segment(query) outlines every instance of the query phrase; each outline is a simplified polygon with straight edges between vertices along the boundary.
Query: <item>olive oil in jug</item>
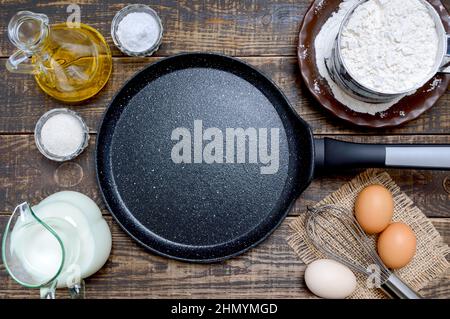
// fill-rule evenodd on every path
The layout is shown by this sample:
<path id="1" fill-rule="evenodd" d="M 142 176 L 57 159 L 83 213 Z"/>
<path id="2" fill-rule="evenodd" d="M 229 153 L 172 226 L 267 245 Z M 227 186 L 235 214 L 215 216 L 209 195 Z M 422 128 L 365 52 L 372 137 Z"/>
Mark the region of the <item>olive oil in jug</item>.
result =
<path id="1" fill-rule="evenodd" d="M 75 26 L 69 25 L 65 23 L 53 25 L 49 25 L 49 21 L 46 15 L 33 13 L 28 11 L 20 11 L 12 18 L 8 26 L 8 34 L 11 41 L 19 50 L 8 59 L 6 63 L 7 69 L 12 72 L 19 73 L 34 74 L 36 81 L 42 90 L 56 99 L 66 102 L 77 102 L 85 100 L 97 94 L 108 81 L 112 68 L 112 57 L 109 47 L 101 34 L 93 28 L 81 23 Z"/>

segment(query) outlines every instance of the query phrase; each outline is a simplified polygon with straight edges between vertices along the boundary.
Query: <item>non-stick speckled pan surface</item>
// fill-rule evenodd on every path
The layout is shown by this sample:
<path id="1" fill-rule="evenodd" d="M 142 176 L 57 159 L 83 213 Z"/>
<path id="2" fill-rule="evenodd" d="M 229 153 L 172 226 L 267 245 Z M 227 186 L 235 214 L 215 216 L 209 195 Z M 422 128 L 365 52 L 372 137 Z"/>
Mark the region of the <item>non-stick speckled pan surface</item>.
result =
<path id="1" fill-rule="evenodd" d="M 98 181 L 108 208 L 125 231 L 147 248 L 159 254 L 186 261 L 207 262 L 220 260 L 240 253 L 260 242 L 277 227 L 286 215 L 295 199 L 307 185 L 312 176 L 313 158 L 312 136 L 307 124 L 298 117 L 278 88 L 268 79 L 252 67 L 235 59 L 215 54 L 184 54 L 162 60 L 150 66 L 131 79 L 114 98 L 104 116 L 97 139 L 96 165 Z M 202 120 L 203 129 L 214 127 L 225 132 L 226 128 L 279 128 L 279 168 L 276 174 L 261 174 L 260 168 L 265 165 L 252 163 L 226 164 L 186 163 L 176 164 L 172 161 L 171 152 L 176 141 L 171 140 L 172 130 L 183 126 L 193 132 L 194 120 Z"/>
<path id="2" fill-rule="evenodd" d="M 267 78 L 249 65 L 232 58 L 214 54 L 183 54 L 157 62 L 135 76 L 123 87 L 106 111 L 97 139 L 96 164 L 98 182 L 107 206 L 124 230 L 144 246 L 157 253 L 184 261 L 206 262 L 217 261 L 239 254 L 262 241 L 277 227 L 287 214 L 294 201 L 312 180 L 314 172 L 338 172 L 342 169 L 361 167 L 380 167 L 438 169 L 450 169 L 450 145 L 410 145 L 356 144 L 327 139 L 314 140 L 310 128 L 295 112 L 279 89 Z M 208 164 L 199 157 L 198 163 L 178 163 L 172 159 L 172 149 L 179 140 L 172 138 L 174 130 L 181 129 L 190 135 L 191 160 L 195 161 L 195 154 L 202 154 L 202 147 L 210 142 L 207 137 L 202 143 L 202 134 L 195 134 L 195 122 L 202 121 L 196 132 L 206 132 L 210 128 L 224 132 L 228 129 L 258 129 L 258 162 L 250 162 L 250 146 L 242 146 L 246 151 L 246 160 L 236 163 Z M 272 138 L 279 142 L 278 169 L 269 174 L 262 174 L 261 150 L 268 150 L 260 142 L 271 144 Z M 279 137 L 260 138 L 259 130 L 278 130 Z M 229 142 L 225 137 L 222 146 Z"/>

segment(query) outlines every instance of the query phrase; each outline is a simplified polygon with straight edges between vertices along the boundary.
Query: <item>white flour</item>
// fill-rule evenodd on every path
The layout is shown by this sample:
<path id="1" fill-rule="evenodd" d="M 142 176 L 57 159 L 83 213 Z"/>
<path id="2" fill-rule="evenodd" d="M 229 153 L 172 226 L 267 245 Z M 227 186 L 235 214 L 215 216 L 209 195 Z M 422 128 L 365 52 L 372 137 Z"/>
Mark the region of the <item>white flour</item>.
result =
<path id="1" fill-rule="evenodd" d="M 367 87 L 378 92 L 391 93 L 404 92 L 412 89 L 428 80 L 435 64 L 439 41 L 435 23 L 425 4 L 417 0 L 371 0 L 359 5 L 352 14 L 342 32 L 341 52 L 347 68 L 356 80 Z"/>
<path id="2" fill-rule="evenodd" d="M 360 101 L 350 96 L 341 89 L 331 78 L 325 65 L 325 58 L 330 56 L 332 49 L 342 21 L 346 13 L 360 0 L 344 0 L 341 3 L 338 11 L 331 16 L 322 27 L 316 38 L 314 43 L 315 49 L 315 57 L 318 70 L 321 76 L 326 79 L 332 91 L 334 97 L 340 102 L 352 110 L 357 112 L 375 115 L 376 113 L 385 111 L 398 102 L 402 97 L 388 103 L 377 104 L 373 104 Z"/>

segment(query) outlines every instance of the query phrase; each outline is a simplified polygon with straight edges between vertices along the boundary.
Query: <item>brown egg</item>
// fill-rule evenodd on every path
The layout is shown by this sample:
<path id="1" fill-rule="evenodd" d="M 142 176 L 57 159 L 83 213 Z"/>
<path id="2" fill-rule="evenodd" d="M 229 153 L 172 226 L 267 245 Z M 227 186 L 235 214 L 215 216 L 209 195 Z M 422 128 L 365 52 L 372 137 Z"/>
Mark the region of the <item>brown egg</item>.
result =
<path id="1" fill-rule="evenodd" d="M 369 234 L 375 234 L 384 230 L 390 224 L 394 210 L 394 201 L 391 192 L 382 185 L 370 185 L 365 188 L 359 193 L 355 203 L 355 216 L 358 222 L 365 232 Z"/>
<path id="2" fill-rule="evenodd" d="M 416 238 L 412 229 L 406 224 L 396 222 L 389 225 L 379 236 L 377 244 L 378 253 L 385 265 L 389 268 L 396 269 L 401 268 L 408 264 L 412 259 L 416 250 Z"/>

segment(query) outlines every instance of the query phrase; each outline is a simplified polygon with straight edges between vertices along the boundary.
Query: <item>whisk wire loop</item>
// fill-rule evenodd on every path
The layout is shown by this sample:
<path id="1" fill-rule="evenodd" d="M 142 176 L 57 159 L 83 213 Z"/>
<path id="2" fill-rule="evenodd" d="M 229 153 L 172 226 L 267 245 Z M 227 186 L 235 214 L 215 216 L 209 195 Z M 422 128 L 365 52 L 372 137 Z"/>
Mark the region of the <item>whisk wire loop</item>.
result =
<path id="1" fill-rule="evenodd" d="M 376 265 L 380 272 L 380 279 L 382 283 L 387 281 L 391 273 L 383 263 L 373 247 L 373 246 L 354 216 L 353 213 L 341 207 L 332 205 L 326 205 L 319 207 L 308 207 L 308 213 L 305 224 L 308 236 L 316 248 L 330 258 L 334 259 L 346 265 L 355 271 L 368 276 L 373 273 L 369 266 Z"/>

